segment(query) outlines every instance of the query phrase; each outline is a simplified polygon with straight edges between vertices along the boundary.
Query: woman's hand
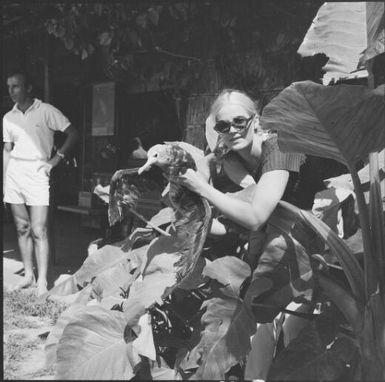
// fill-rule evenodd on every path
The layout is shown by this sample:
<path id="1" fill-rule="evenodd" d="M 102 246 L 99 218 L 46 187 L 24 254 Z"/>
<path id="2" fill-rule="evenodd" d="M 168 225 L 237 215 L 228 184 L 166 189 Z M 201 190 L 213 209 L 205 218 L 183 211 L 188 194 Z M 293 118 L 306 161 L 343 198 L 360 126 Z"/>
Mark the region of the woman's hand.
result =
<path id="1" fill-rule="evenodd" d="M 175 178 L 176 183 L 180 184 L 186 187 L 192 191 L 202 196 L 204 196 L 204 191 L 210 186 L 207 182 L 203 175 L 202 175 L 198 172 L 191 169 L 187 169 L 185 173 L 180 175 Z"/>

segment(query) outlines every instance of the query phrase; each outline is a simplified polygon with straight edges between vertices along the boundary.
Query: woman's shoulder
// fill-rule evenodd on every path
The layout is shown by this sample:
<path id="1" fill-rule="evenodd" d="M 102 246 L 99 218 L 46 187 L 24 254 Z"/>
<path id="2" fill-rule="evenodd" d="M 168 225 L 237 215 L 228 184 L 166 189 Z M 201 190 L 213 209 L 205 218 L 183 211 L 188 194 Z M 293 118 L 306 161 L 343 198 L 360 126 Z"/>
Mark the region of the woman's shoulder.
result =
<path id="1" fill-rule="evenodd" d="M 276 132 L 267 131 L 267 132 L 262 133 L 262 141 L 263 139 L 262 148 L 262 155 L 266 155 L 274 151 L 278 151 L 279 152 L 281 151 L 278 144 L 278 136 Z"/>
<path id="2" fill-rule="evenodd" d="M 280 149 L 278 141 L 278 136 L 276 132 L 267 132 L 262 147 L 262 173 L 268 171 L 280 169 L 284 169 L 290 171 L 298 172 L 300 167 L 305 161 L 305 155 L 300 153 L 288 152 L 284 152 Z"/>

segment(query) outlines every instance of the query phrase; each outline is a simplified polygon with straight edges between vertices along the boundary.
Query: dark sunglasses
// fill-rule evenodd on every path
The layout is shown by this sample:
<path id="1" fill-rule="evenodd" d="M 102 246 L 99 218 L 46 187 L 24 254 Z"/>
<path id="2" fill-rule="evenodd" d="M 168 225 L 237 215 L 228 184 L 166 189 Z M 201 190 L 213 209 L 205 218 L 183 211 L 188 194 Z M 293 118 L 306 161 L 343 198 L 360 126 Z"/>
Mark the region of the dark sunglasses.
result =
<path id="1" fill-rule="evenodd" d="M 240 131 L 241 131 L 247 128 L 249 124 L 249 123 L 253 118 L 253 116 L 248 118 L 242 117 L 238 117 L 234 118 L 232 122 L 222 120 L 218 121 L 214 127 L 214 130 L 219 133 L 222 134 L 228 133 L 230 130 L 232 126 Z"/>

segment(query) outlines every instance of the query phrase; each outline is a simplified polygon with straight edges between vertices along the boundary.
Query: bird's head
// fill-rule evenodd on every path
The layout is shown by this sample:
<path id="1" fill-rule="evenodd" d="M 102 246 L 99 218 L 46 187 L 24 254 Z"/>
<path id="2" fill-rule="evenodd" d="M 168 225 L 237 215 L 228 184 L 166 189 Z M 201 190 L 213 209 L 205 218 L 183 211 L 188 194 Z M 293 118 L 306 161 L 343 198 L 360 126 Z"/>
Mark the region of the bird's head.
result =
<path id="1" fill-rule="evenodd" d="M 138 170 L 138 175 L 149 169 L 154 165 L 160 167 L 163 171 L 170 172 L 171 167 L 181 171 L 187 168 L 191 168 L 196 169 L 195 162 L 191 155 L 183 149 L 177 145 L 169 144 L 158 144 L 148 149 L 148 158 L 146 163 Z"/>

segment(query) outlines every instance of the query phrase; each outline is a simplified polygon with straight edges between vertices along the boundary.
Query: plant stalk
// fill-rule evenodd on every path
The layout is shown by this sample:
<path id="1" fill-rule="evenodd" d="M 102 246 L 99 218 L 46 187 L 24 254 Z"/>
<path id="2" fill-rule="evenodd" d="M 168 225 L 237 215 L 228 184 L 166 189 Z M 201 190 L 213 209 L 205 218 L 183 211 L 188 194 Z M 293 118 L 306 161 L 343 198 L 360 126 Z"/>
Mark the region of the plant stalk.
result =
<path id="1" fill-rule="evenodd" d="M 364 252 L 364 263 L 365 291 L 366 301 L 370 301 L 369 300 L 370 295 L 376 290 L 377 279 L 370 240 L 371 240 L 370 223 L 368 209 L 366 204 L 365 199 L 360 180 L 358 174 L 356 170 L 353 166 L 348 165 L 351 174 L 354 187 L 357 199 L 357 203 L 359 212 L 359 217 L 362 235 L 363 246 Z"/>

